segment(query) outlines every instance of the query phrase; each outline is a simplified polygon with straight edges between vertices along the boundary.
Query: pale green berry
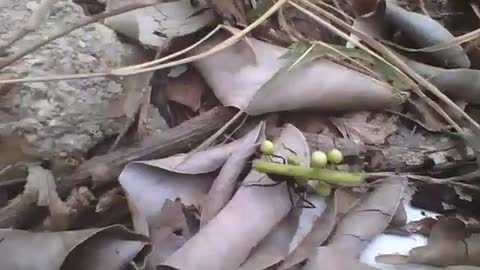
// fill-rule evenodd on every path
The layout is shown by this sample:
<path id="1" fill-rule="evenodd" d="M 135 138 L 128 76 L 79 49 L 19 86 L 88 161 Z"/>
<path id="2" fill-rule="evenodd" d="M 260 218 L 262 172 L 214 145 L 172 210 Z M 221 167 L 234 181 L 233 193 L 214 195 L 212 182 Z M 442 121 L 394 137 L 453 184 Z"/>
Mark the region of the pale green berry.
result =
<path id="1" fill-rule="evenodd" d="M 300 161 L 301 161 L 299 156 L 292 154 L 287 157 L 287 163 L 291 165 L 300 165 Z"/>
<path id="2" fill-rule="evenodd" d="M 342 161 L 343 160 L 343 156 L 341 152 L 337 149 L 331 149 L 327 154 L 327 158 L 330 163 L 336 164 L 340 164 Z"/>
<path id="3" fill-rule="evenodd" d="M 261 144 L 260 150 L 263 154 L 268 155 L 273 155 L 275 151 L 275 146 L 272 141 L 266 140 Z"/>
<path id="4" fill-rule="evenodd" d="M 314 151 L 311 156 L 311 166 L 314 167 L 324 167 L 327 163 L 327 156 L 324 152 L 320 151 Z"/>
<path id="5" fill-rule="evenodd" d="M 332 187 L 328 184 L 324 182 L 318 181 L 312 186 L 317 194 L 321 196 L 328 196 L 330 195 L 332 191 Z"/>

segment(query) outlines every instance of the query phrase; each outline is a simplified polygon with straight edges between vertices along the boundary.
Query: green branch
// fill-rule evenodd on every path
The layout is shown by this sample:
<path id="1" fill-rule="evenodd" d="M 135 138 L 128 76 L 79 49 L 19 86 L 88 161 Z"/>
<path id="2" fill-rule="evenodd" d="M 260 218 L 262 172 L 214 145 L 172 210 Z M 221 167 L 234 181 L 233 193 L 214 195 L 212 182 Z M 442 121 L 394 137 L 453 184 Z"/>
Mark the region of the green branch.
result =
<path id="1" fill-rule="evenodd" d="M 269 174 L 274 174 L 294 177 L 296 178 L 322 181 L 330 184 L 351 185 L 355 185 L 362 184 L 364 181 L 362 174 L 345 172 L 335 170 L 320 168 L 316 168 L 294 165 L 282 164 L 258 159 L 254 161 L 253 166 L 256 171 Z"/>

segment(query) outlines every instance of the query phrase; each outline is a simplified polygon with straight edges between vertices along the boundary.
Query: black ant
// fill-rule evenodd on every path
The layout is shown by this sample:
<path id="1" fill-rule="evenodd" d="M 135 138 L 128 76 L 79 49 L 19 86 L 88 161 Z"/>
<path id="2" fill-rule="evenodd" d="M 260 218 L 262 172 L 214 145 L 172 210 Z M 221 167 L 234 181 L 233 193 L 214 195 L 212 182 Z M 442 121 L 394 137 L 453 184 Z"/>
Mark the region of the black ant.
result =
<path id="1" fill-rule="evenodd" d="M 298 194 L 299 198 L 302 203 L 301 208 L 316 208 L 314 204 L 308 200 L 306 195 L 308 188 L 307 184 L 302 184 L 297 181 L 294 177 L 282 175 L 265 173 L 274 183 L 268 184 L 253 183 L 251 184 L 245 184 L 245 186 L 252 186 L 271 187 L 279 185 L 286 182 L 290 202 L 291 202 L 292 206 L 295 205 L 293 198 L 293 193 Z M 283 164 L 288 164 L 287 160 L 283 157 L 272 153 L 266 154 L 266 155 L 272 158 L 276 158 L 281 160 Z M 295 151 L 283 145 L 283 148 L 295 155 L 296 155 Z M 259 181 L 263 179 L 263 176 Z"/>

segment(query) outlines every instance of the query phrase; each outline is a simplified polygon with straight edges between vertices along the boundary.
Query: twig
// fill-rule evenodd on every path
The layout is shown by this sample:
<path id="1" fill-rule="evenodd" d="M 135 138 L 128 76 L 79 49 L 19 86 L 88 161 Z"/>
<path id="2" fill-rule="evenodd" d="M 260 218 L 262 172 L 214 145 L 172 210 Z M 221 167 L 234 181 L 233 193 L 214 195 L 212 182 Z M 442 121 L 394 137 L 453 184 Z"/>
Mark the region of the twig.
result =
<path id="1" fill-rule="evenodd" d="M 121 76 L 125 76 L 149 72 L 195 61 L 202 59 L 226 48 L 234 44 L 240 39 L 266 20 L 284 4 L 290 0 L 279 0 L 268 10 L 254 22 L 244 29 L 235 34 L 209 50 L 194 56 L 189 57 L 168 63 L 134 71 L 130 72 L 122 72 L 122 68 L 124 70 L 129 67 L 120 68 L 108 73 L 77 74 L 61 76 L 48 77 L 28 77 L 19 79 L 5 80 L 0 80 L 0 83 L 17 83 L 34 82 L 56 80 L 79 79 L 112 75 Z M 190 47 L 174 55 L 179 55 L 184 53 L 184 51 L 189 50 Z M 148 66 L 153 65 L 149 62 L 143 64 Z M 172 55 L 165 58 L 169 59 L 173 57 Z M 0 69 L 3 68 L 0 61 Z M 165 59 L 159 59 L 159 60 L 165 61 Z M 219 30 L 216 28 L 215 32 Z M 208 36 L 213 34 L 211 32 Z M 24 57 L 23 55 L 18 58 Z M 207 37 L 203 39 L 209 38 Z"/>
<path id="2" fill-rule="evenodd" d="M 431 106 L 451 124 L 458 130 L 461 130 L 459 126 L 448 116 L 440 106 L 424 94 L 418 86 L 404 73 L 395 66 L 390 63 L 382 57 L 368 48 L 362 44 L 357 40 L 349 36 L 332 25 L 304 8 L 294 3 L 289 3 L 299 10 L 312 18 L 330 30 L 346 40 L 350 41 L 354 44 L 388 65 L 401 75 L 403 79 L 411 85 L 415 93 L 426 100 L 427 103 Z M 372 43 L 379 46 L 384 47 L 384 46 L 362 33 L 352 28 L 347 24 L 343 24 L 344 28 L 351 29 L 353 33 L 360 33 L 359 37 L 361 35 L 365 36 L 364 40 L 370 39 L 370 44 L 367 42 L 370 45 L 375 48 L 371 43 Z M 326 13 L 325 16 L 332 16 L 329 13 L 313 5 L 314 8 L 317 8 Z M 340 19 L 339 21 L 343 23 Z"/>
<path id="3" fill-rule="evenodd" d="M 22 58 L 54 40 L 66 35 L 75 30 L 82 27 L 100 20 L 137 9 L 155 5 L 161 2 L 157 0 L 146 0 L 146 1 L 129 5 L 113 10 L 103 13 L 92 16 L 81 21 L 53 34 L 47 38 L 40 40 L 19 52 L 0 60 L 0 70 Z M 100 74 L 99 72 L 94 74 Z M 87 74 L 81 74 L 84 76 Z"/>
<path id="4" fill-rule="evenodd" d="M 222 107 L 217 107 L 213 109 L 187 121 L 173 128 L 167 130 L 158 135 L 154 135 L 145 139 L 141 144 L 131 147 L 120 147 L 115 151 L 91 159 L 82 164 L 73 174 L 60 181 L 57 187 L 57 191 L 61 197 L 66 196 L 71 189 L 78 185 L 88 185 L 91 181 L 92 176 L 96 180 L 102 183 L 107 183 L 115 179 L 126 164 L 132 161 L 154 159 L 165 157 L 183 151 L 185 151 L 202 141 L 219 128 L 233 116 L 233 109 Z M 101 168 L 101 173 L 98 172 Z"/>
<path id="5" fill-rule="evenodd" d="M 469 3 L 469 4 L 472 9 L 477 17 L 478 18 L 480 18 L 480 11 L 478 5 L 474 3 L 470 2 Z"/>
<path id="6" fill-rule="evenodd" d="M 219 25 L 211 31 L 206 35 L 198 41 L 184 49 L 166 56 L 159 59 L 155 59 L 152 61 L 147 62 L 140 64 L 119 68 L 114 71 L 118 73 L 118 74 L 122 73 L 126 73 L 139 69 L 150 67 L 164 62 L 184 54 L 188 52 L 197 47 L 203 43 L 224 27 L 223 25 Z"/>
<path id="7" fill-rule="evenodd" d="M 243 114 L 243 113 L 244 112 L 240 109 L 232 118 L 219 129 L 216 132 L 203 142 L 197 147 L 195 149 L 188 153 L 184 160 L 187 161 L 191 155 L 203 150 L 209 146 L 220 136 Z M 177 167 L 183 164 L 183 161 L 176 166 Z"/>
<path id="8" fill-rule="evenodd" d="M 220 51 L 229 47 L 234 44 L 239 40 L 250 32 L 270 17 L 274 13 L 290 0 L 280 0 L 273 5 L 261 16 L 255 21 L 244 29 L 238 32 L 233 35 L 210 49 L 206 51 L 193 56 L 181 59 L 175 61 L 160 65 L 153 66 L 148 68 L 141 69 L 133 72 L 118 72 L 117 70 L 113 70 L 112 73 L 113 75 L 124 76 L 142 73 L 148 72 L 188 63 L 196 61 L 202 59 Z"/>
<path id="9" fill-rule="evenodd" d="M 395 66 L 381 58 L 376 54 L 371 54 L 393 67 L 398 71 L 413 88 L 415 93 L 425 99 L 428 105 L 432 107 L 450 123 L 457 131 L 462 132 L 460 126 L 453 121 L 437 103 L 427 97 L 426 96 L 415 82 L 403 73 L 404 72 L 411 77 L 417 82 L 423 86 L 429 91 L 452 108 L 456 112 L 464 117 L 474 126 L 478 129 L 480 129 L 480 125 L 460 108 L 436 87 L 413 70 L 397 56 L 391 51 L 380 43 L 362 32 L 358 31 L 334 16 L 322 9 L 312 4 L 306 0 L 299 0 L 302 2 L 331 20 L 337 23 L 365 41 L 369 45 L 376 50 L 382 53 L 385 58 L 392 62 Z M 306 12 L 310 14 L 313 18 L 319 22 L 323 20 L 322 19 L 305 9 L 292 2 L 288 3 L 305 13 Z M 346 34 L 342 32 L 348 40 L 354 41 L 354 43 L 363 49 L 364 48 L 368 49 L 360 43 L 354 40 L 351 40 Z M 333 26 L 329 26 L 330 30 Z M 398 68 L 402 70 L 401 72 Z"/>
<path id="10" fill-rule="evenodd" d="M 284 164 L 258 159 L 253 161 L 253 168 L 257 171 L 262 173 L 295 177 L 295 178 L 322 181 L 330 184 L 353 185 L 358 185 L 364 183 L 363 175 L 359 173 L 353 173 L 323 168 L 315 168 L 298 165 Z"/>
<path id="11" fill-rule="evenodd" d="M 424 182 L 432 184 L 443 184 L 448 185 L 457 186 L 470 189 L 480 191 L 480 187 L 476 185 L 469 184 L 461 182 L 464 177 L 470 178 L 475 176 L 476 177 L 480 176 L 480 172 L 476 172 L 470 173 L 466 175 L 462 175 L 448 178 L 436 178 L 428 176 L 411 174 L 407 173 L 400 174 L 391 172 L 377 172 L 373 173 L 366 173 L 363 175 L 367 178 L 387 177 L 395 175 L 407 177 L 407 178 Z"/>
<path id="12" fill-rule="evenodd" d="M 87 186 L 92 184 L 92 178 L 97 181 L 96 184 L 110 183 L 116 179 L 123 168 L 124 165 L 132 161 L 159 158 L 165 157 L 179 152 L 185 150 L 192 145 L 200 142 L 217 129 L 225 122 L 232 117 L 233 113 L 231 109 L 223 107 L 217 107 L 160 134 L 151 137 L 145 140 L 141 145 L 127 148 L 121 147 L 117 150 L 102 156 L 98 156 L 85 162 L 71 175 L 60 177 L 57 187 L 57 191 L 60 197 L 65 198 L 75 186 L 83 185 Z M 9 205 L 0 209 L 0 228 L 19 227 L 29 224 L 31 219 L 46 214 L 37 207 L 35 203 L 30 200 L 23 195 L 19 195 L 18 197 L 11 201 Z"/>
<path id="13" fill-rule="evenodd" d="M 428 11 L 425 4 L 424 0 L 419 0 L 419 4 L 421 9 L 425 14 L 426 16 L 431 17 L 432 17 Z"/>
<path id="14" fill-rule="evenodd" d="M 337 0 L 332 0 L 333 4 L 334 2 L 335 7 L 325 2 L 321 1 L 318 2 L 318 4 L 326 6 L 337 12 L 343 16 L 346 22 L 350 22 L 349 23 L 354 21 L 354 19 L 342 10 L 340 5 Z"/>
<path id="15" fill-rule="evenodd" d="M 49 15 L 51 8 L 58 0 L 42 0 L 37 9 L 34 11 L 26 25 L 22 28 L 20 28 L 13 34 L 11 39 L 5 44 L 0 47 L 0 54 L 1 54 L 12 45 L 12 44 L 21 39 L 28 34 L 38 29 L 45 21 Z"/>
<path id="16" fill-rule="evenodd" d="M 225 139 L 220 143 L 222 144 L 226 143 L 229 140 L 233 140 L 233 137 L 235 134 L 237 132 L 243 127 L 246 122 L 249 116 L 246 113 L 244 117 L 239 124 L 230 134 L 226 134 L 225 137 Z"/>

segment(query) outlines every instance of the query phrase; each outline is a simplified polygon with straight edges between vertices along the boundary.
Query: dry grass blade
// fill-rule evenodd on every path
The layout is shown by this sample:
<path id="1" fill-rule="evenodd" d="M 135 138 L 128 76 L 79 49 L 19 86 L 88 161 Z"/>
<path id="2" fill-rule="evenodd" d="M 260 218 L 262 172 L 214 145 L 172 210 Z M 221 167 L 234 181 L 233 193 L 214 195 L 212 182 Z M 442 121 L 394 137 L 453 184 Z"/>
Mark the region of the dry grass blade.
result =
<path id="1" fill-rule="evenodd" d="M 290 71 L 292 69 L 306 57 L 312 50 L 315 46 L 315 44 L 313 44 L 301 55 L 289 66 L 288 71 Z"/>
<path id="2" fill-rule="evenodd" d="M 364 72 L 369 73 L 369 74 L 374 77 L 379 75 L 378 74 L 370 68 L 365 65 L 359 61 L 353 58 L 338 50 L 334 47 L 329 45 L 329 44 L 319 41 L 317 41 L 317 43 L 331 50 L 352 62 L 352 63 L 357 65 L 360 68 L 364 70 Z"/>
<path id="3" fill-rule="evenodd" d="M 337 12 L 343 16 L 345 20 L 345 21 L 350 23 L 354 21 L 355 19 L 342 10 L 340 5 L 337 0 L 334 0 L 332 1 L 334 5 L 333 7 L 331 4 L 321 1 L 316 2 L 320 5 L 326 6 L 327 7 Z"/>
<path id="4" fill-rule="evenodd" d="M 416 83 L 407 76 L 410 76 L 418 83 L 423 86 L 442 101 L 452 108 L 455 112 L 464 117 L 474 126 L 478 129 L 480 129 L 480 125 L 437 88 L 413 70 L 396 55 L 390 50 L 380 43 L 362 32 L 352 28 L 352 27 L 328 12 L 321 8 L 312 4 L 306 0 L 300 0 L 301 2 L 310 7 L 324 16 L 338 24 L 360 38 L 377 51 L 381 52 L 385 59 L 381 58 L 363 45 L 347 36 L 343 33 L 314 14 L 294 3 L 288 3 L 314 19 L 318 22 L 326 24 L 328 28 L 336 33 L 340 32 L 342 37 L 352 42 L 356 45 L 365 50 L 374 56 L 391 66 L 400 73 L 412 87 L 416 94 L 425 99 L 428 105 L 435 109 L 438 113 L 444 117 L 446 121 L 454 127 L 457 131 L 462 132 L 462 130 L 459 125 L 452 120 L 439 105 L 425 95 Z M 332 30 L 333 27 L 337 30 Z M 385 60 L 387 60 L 393 63 L 390 63 Z"/>
<path id="5" fill-rule="evenodd" d="M 75 30 L 82 27 L 100 20 L 137 9 L 146 7 L 154 5 L 159 3 L 159 1 L 153 0 L 142 1 L 142 2 L 129 5 L 107 12 L 92 16 L 85 19 L 75 24 L 68 26 L 45 39 L 40 40 L 24 49 L 8 57 L 4 58 L 0 60 L 0 70 L 8 66 L 27 55 L 31 53 L 54 40 L 66 35 Z M 8 82 L 0 81 L 0 83 L 6 83 Z"/>
<path id="6" fill-rule="evenodd" d="M 157 70 L 188 63 L 199 60 L 224 49 L 234 44 L 243 37 L 267 19 L 289 0 L 279 0 L 268 10 L 254 22 L 244 29 L 236 33 L 226 40 L 209 50 L 199 54 L 161 65 L 154 65 L 154 66 L 130 72 L 121 72 L 130 67 L 119 68 L 109 73 L 76 74 L 62 76 L 34 77 L 9 80 L 0 80 L 0 83 L 19 83 L 32 82 L 73 79 L 80 79 L 113 75 L 120 76 L 124 76 L 144 73 Z M 108 13 L 100 14 L 104 17 L 95 16 L 91 17 L 88 23 L 83 22 L 83 24 L 74 28 L 73 26 L 61 33 L 53 36 L 39 46 L 32 46 L 30 51 L 18 56 L 12 61 L 7 62 L 13 62 L 53 40 L 66 34 L 74 30 L 79 27 L 86 25 L 97 20 L 122 13 L 118 10 L 123 10 L 128 7 L 132 8 L 126 11 L 136 9 L 131 6 L 127 6 L 117 10 L 117 13 L 107 16 L 105 15 Z M 187 51 L 193 48 L 193 46 L 197 46 L 200 44 L 195 44 L 181 52 L 176 53 L 175 56 L 182 54 L 187 50 Z M 0 61 L 0 69 L 4 67 L 3 63 Z M 214 31 L 207 36 L 209 37 L 214 34 Z M 167 56 L 169 59 L 175 57 L 173 56 Z M 165 61 L 165 59 L 160 59 L 156 61 Z M 148 6 L 148 5 L 137 7 L 138 8 Z M 4 59 L 5 62 L 11 57 Z M 147 65 L 153 65 L 150 63 L 145 63 Z M 207 40 L 206 36 L 202 41 Z"/>
<path id="7" fill-rule="evenodd" d="M 148 72 L 188 63 L 196 61 L 202 59 L 222 50 L 229 47 L 234 44 L 270 17 L 274 13 L 282 7 L 288 0 L 279 0 L 267 10 L 264 14 L 251 24 L 244 29 L 234 34 L 230 37 L 214 47 L 202 53 L 189 57 L 188 57 L 164 64 L 160 65 L 156 65 L 151 67 L 137 70 L 133 72 L 126 73 L 118 72 L 118 70 L 111 71 L 113 75 L 124 76 L 131 75 Z"/>
<path id="8" fill-rule="evenodd" d="M 404 73 L 395 66 L 390 63 L 376 53 L 371 50 L 362 44 L 357 40 L 348 36 L 348 35 L 332 25 L 304 8 L 294 3 L 289 3 L 293 6 L 330 30 L 346 40 L 351 42 L 360 48 L 364 50 L 373 56 L 382 61 L 391 67 L 402 76 L 402 77 L 408 84 L 412 86 L 415 93 L 425 99 L 429 105 L 433 108 L 458 130 L 461 130 L 459 126 L 449 117 L 439 105 L 425 95 L 417 85 Z M 357 31 L 351 27 L 347 24 L 343 24 L 346 28 L 351 29 L 356 33 L 359 33 L 369 39 L 373 42 L 377 42 L 364 34 Z M 315 9 L 320 9 L 320 11 L 326 13 L 328 18 L 332 15 L 314 5 L 310 6 Z M 378 45 L 382 46 L 381 44 Z"/>
<path id="9" fill-rule="evenodd" d="M 448 42 L 422 48 L 417 49 L 409 48 L 399 45 L 393 43 L 388 41 L 383 41 L 381 42 L 392 46 L 399 49 L 410 52 L 429 52 L 429 53 L 447 49 L 454 46 L 463 44 L 464 43 L 477 39 L 480 35 L 480 29 L 478 29 L 460 36 L 456 37 L 452 40 Z"/>
<path id="10" fill-rule="evenodd" d="M 190 51 L 198 46 L 211 37 L 217 32 L 224 27 L 223 25 L 219 25 L 211 31 L 206 35 L 198 41 L 190 46 L 184 49 L 166 56 L 159 59 L 158 59 L 140 64 L 117 69 L 113 72 L 119 73 L 117 74 L 132 72 L 138 69 L 147 68 L 152 66 L 157 65 L 166 61 L 184 54 Z"/>

